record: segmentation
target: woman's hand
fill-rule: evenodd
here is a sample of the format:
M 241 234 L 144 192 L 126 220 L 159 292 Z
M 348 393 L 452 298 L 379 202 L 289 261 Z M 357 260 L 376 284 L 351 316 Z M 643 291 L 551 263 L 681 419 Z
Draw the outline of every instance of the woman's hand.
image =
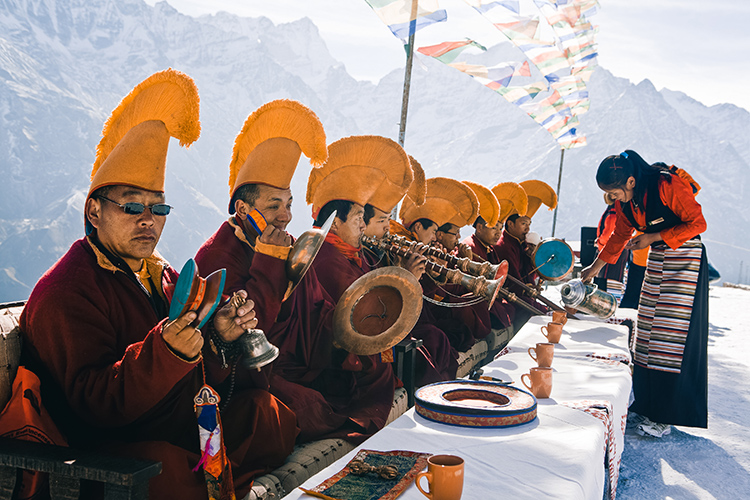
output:
M 660 233 L 643 233 L 631 239 L 626 245 L 625 249 L 635 250 L 639 250 L 645 248 L 649 246 L 653 243 L 661 240 Z
M 592 280 L 600 271 L 606 263 L 606 262 L 598 258 L 591 265 L 583 269 L 580 276 L 583 282 L 588 282 Z

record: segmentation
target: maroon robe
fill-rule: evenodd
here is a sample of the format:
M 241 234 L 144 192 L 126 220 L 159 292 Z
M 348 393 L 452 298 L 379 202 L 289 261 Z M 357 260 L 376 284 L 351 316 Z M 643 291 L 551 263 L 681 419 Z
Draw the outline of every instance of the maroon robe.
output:
M 327 375 L 328 383 L 345 397 L 351 410 L 363 420 L 369 419 L 370 427 L 377 431 L 383 427 L 392 406 L 396 382 L 391 364 L 382 362 L 379 355 L 359 356 L 337 349 L 334 357 L 338 361 L 337 368 L 329 370 Z M 322 246 L 312 266 L 317 274 L 320 283 L 334 301 L 338 301 L 349 286 L 360 277 L 370 270 L 364 258 L 360 264 L 348 259 L 332 244 L 326 241 Z M 342 391 L 349 385 L 349 392 Z
M 462 241 L 471 248 L 473 255 L 473 260 L 479 262 L 483 262 L 487 261 L 494 265 L 499 264 L 503 260 L 500 256 L 495 245 L 486 245 L 477 238 L 476 234 L 473 234 Z M 490 310 L 491 322 L 493 328 L 504 328 L 510 326 L 515 316 L 515 308 L 503 298 L 498 296 Z
M 509 266 L 508 271 L 508 275 L 514 277 L 522 282 L 533 286 L 536 280 L 537 275 L 530 257 L 527 254 L 521 241 L 503 229 L 501 236 L 495 248 L 496 252 L 500 258 L 507 261 Z M 506 281 L 506 288 L 517 295 L 519 299 L 533 305 L 541 311 L 545 311 L 546 307 L 524 293 L 522 287 Z M 514 304 L 514 324 L 524 324 L 532 314 L 525 309 Z
M 199 361 L 186 361 L 172 352 L 161 335 L 164 304 L 159 308 L 122 261 L 117 265 L 85 237 L 74 243 L 69 250 L 37 283 L 20 318 L 20 326 L 26 336 L 24 360 L 41 378 L 45 405 L 72 446 L 92 448 L 162 461 L 162 474 L 150 481 L 150 498 L 205 499 L 207 495 L 203 471 L 191 472 L 199 460 L 198 429 L 192 401 L 203 382 Z M 222 412 L 225 444 L 233 467 L 235 487 L 240 498 L 248 492 L 252 478 L 280 466 L 292 450 L 297 432 L 293 413 L 267 392 L 253 387 L 240 364 L 230 403 Z M 226 399 L 230 369 L 221 369 L 221 362 L 205 341 L 203 351 L 206 380 Z M 176 282 L 177 274 L 166 262 L 150 258 L 162 266 L 161 276 L 154 276 L 154 287 L 164 288 Z
M 221 268 L 227 269 L 227 293 L 246 288 L 250 298 L 256 302 L 256 311 L 261 308 L 258 327 L 266 332 L 268 340 L 280 349 L 279 358 L 262 369 L 269 381 L 271 392 L 295 411 L 300 429 L 299 442 L 341 436 L 356 445 L 383 427 L 393 399 L 392 382 L 389 402 L 384 417 L 371 417 L 368 402 L 364 396 L 369 384 L 378 382 L 379 378 L 340 369 L 343 353 L 332 348 L 332 322 L 334 303 L 318 281 L 314 267 L 310 268 L 290 297 L 281 303 L 287 284 L 285 260 L 256 252 L 240 228 L 234 223 L 225 222 L 197 253 L 196 261 L 202 273 L 208 273 Z

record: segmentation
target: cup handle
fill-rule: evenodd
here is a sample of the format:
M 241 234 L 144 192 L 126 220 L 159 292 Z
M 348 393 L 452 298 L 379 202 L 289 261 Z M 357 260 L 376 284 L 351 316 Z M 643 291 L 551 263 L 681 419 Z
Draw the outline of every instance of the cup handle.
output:
M 529 349 L 528 347 L 528 353 L 531 358 L 535 361 L 537 361 L 537 355 L 536 351 L 534 347 L 530 347 Z
M 529 380 L 529 384 L 531 382 L 530 379 L 529 374 L 525 373 L 521 375 L 521 380 L 524 386 L 531 391 L 532 389 L 532 387 L 528 384 L 524 378 L 525 377 Z
M 546 325 L 541 327 L 541 331 L 545 338 L 548 338 L 548 329 Z
M 432 473 L 428 472 L 419 472 L 416 478 L 415 483 L 420 492 L 431 500 L 433 496 L 432 492 L 426 492 L 420 484 L 421 477 L 426 477 L 428 481 L 428 485 L 430 485 L 432 478 Z

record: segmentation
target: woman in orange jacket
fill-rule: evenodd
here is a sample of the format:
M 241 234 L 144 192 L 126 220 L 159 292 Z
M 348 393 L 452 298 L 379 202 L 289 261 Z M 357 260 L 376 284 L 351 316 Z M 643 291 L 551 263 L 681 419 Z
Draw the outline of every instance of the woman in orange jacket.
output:
M 629 409 L 645 418 L 638 426 L 639 432 L 657 437 L 669 434 L 672 425 L 707 428 L 708 266 L 704 247 L 699 236 L 707 228 L 701 207 L 695 200 L 693 186 L 671 171 L 647 163 L 634 151 L 628 150 L 620 154 L 607 157 L 600 164 L 596 175 L 598 186 L 616 200 L 617 219 L 614 232 L 594 263 L 582 271 L 581 278 L 590 281 L 606 263 L 614 263 L 624 249 L 639 250 L 650 246 L 647 268 L 639 305 L 638 323 L 631 347 L 634 356 L 633 387 L 635 400 Z M 632 238 L 635 229 L 644 233 Z

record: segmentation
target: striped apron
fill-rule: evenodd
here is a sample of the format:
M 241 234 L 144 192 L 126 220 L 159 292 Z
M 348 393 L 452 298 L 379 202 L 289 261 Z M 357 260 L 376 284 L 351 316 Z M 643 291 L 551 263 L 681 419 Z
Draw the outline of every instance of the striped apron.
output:
M 698 238 L 687 241 L 675 251 L 662 242 L 653 246 L 650 252 L 640 301 L 636 334 L 632 340 L 631 349 L 634 353 L 634 363 L 638 366 L 654 370 L 680 374 L 685 346 L 693 310 L 693 304 L 703 250 L 702 242 Z

